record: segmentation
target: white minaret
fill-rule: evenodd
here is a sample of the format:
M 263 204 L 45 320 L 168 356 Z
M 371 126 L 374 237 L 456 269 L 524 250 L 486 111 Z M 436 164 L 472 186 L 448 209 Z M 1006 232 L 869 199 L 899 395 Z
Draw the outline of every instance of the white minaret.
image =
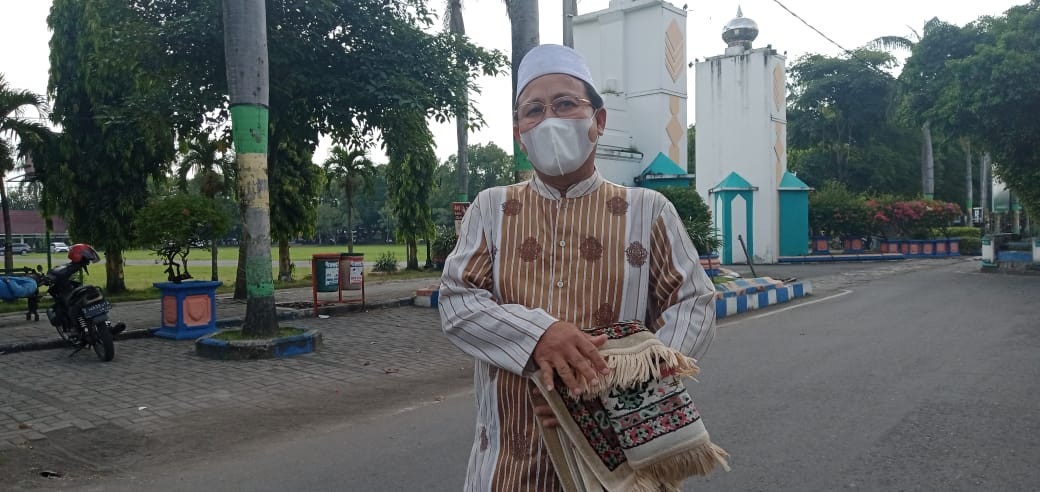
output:
M 723 240 L 722 262 L 727 263 L 744 263 L 746 259 L 737 238 L 742 237 L 755 263 L 775 263 L 779 254 L 779 227 L 778 188 L 786 169 L 785 58 L 769 47 L 753 49 L 752 42 L 758 35 L 757 23 L 743 16 L 738 6 L 737 16 L 726 24 L 721 37 L 728 44 L 725 53 L 696 64 L 696 187 L 711 209 Z
M 687 96 L 686 11 L 662 0 L 612 0 L 607 9 L 578 16 L 573 19 L 574 48 L 586 58 L 596 85 L 603 97 L 608 114 L 606 131 L 599 141 L 597 152 L 597 167 L 605 178 L 617 183 L 631 186 L 661 153 L 680 168 L 677 172 L 687 172 Z

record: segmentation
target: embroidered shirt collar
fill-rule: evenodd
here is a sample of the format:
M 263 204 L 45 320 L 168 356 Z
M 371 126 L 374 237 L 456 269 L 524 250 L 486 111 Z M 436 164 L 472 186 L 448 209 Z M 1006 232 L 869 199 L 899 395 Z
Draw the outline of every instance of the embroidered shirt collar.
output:
M 605 180 L 597 169 L 591 176 L 569 187 L 566 192 L 566 198 L 576 198 L 590 194 L 599 188 Z M 529 184 L 536 192 L 544 197 L 555 200 L 559 200 L 563 198 L 561 192 L 556 188 L 545 183 L 535 174 L 530 181 Z

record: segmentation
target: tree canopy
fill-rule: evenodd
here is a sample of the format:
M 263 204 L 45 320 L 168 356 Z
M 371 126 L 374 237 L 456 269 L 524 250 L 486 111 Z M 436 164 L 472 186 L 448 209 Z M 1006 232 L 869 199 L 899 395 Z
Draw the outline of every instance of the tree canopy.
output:
M 51 192 L 44 193 L 44 200 L 69 221 L 69 235 L 106 251 L 107 290 L 120 291 L 126 289 L 122 277 L 122 251 L 131 245 L 133 214 L 146 204 L 149 180 L 165 178 L 175 153 L 175 135 L 171 114 L 148 102 L 156 90 L 147 83 L 154 79 L 148 68 L 163 55 L 157 50 L 154 35 L 125 2 L 114 0 L 54 0 L 47 23 L 52 30 L 49 89 L 54 101 L 52 119 L 63 128 L 59 153 L 38 162 L 37 175 Z
M 791 82 L 789 104 L 789 165 L 805 182 L 818 188 L 828 180 L 835 180 L 855 191 L 874 191 L 910 195 L 919 190 L 916 162 L 922 136 L 916 127 L 927 123 L 935 137 L 935 197 L 963 203 L 966 193 L 968 152 L 992 154 L 995 171 L 1035 218 L 1040 211 L 1040 122 L 1033 116 L 1040 108 L 1040 89 L 1034 81 L 1040 70 L 1040 0 L 1032 0 L 997 16 L 985 17 L 961 27 L 934 18 L 926 23 L 919 39 L 880 37 L 869 48 L 905 47 L 911 52 L 896 80 L 886 72 L 894 67 L 891 55 L 865 48 L 837 57 L 807 55 L 790 66 Z
M 949 60 L 945 65 L 952 75 L 937 103 L 936 112 L 954 122 L 959 133 L 970 136 L 974 144 L 991 153 L 995 161 L 994 171 L 1018 197 L 1032 217 L 1040 217 L 1040 121 L 1036 117 L 1040 109 L 1040 88 L 1035 81 L 1040 71 L 1040 0 L 1033 0 L 1027 4 L 1010 8 L 1004 16 L 983 18 L 962 29 L 977 40 L 971 55 Z
M 64 129 L 59 152 L 49 152 L 38 167 L 40 179 L 51 193 L 44 192 L 44 207 L 67 218 L 74 237 L 93 243 L 110 255 L 109 289 L 121 290 L 119 254 L 131 241 L 130 215 L 145 204 L 150 182 L 166 179 L 177 148 L 207 132 L 216 132 L 227 145 L 230 139 L 221 0 L 55 0 L 47 23 L 52 30 L 50 92 L 55 102 L 54 120 Z M 266 1 L 270 69 L 269 172 L 273 233 L 277 238 L 314 232 L 321 175 L 311 161 L 320 135 L 330 135 L 335 142 L 365 148 L 399 124 L 394 118 L 403 113 L 442 121 L 465 109 L 472 126 L 482 124 L 480 113 L 466 98 L 467 91 L 480 92 L 474 81 L 478 74 L 498 74 L 507 63 L 503 54 L 483 49 L 451 33 L 429 31 L 435 16 L 424 0 L 333 0 L 322 2 Z

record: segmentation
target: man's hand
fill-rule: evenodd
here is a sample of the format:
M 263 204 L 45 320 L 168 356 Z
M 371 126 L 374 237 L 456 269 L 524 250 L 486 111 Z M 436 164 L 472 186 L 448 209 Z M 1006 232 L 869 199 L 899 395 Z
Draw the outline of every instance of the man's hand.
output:
M 546 330 L 536 344 L 532 356 L 540 369 L 543 383 L 548 390 L 553 390 L 553 371 L 557 373 L 573 395 L 579 395 L 583 390 L 585 381 L 594 386 L 598 384 L 598 375 L 610 373 L 606 363 L 597 350 L 607 341 L 606 335 L 592 337 L 584 333 L 574 324 L 563 321 L 556 321 Z

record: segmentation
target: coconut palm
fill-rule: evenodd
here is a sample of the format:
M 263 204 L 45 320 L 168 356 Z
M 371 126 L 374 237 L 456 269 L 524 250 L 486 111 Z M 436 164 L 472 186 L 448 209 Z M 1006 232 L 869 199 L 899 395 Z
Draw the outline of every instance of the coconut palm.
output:
M 921 126 L 922 136 L 921 159 L 922 185 L 922 192 L 926 198 L 934 198 L 934 155 L 930 120 L 926 119 Z M 876 38 L 865 46 L 870 49 L 888 51 L 901 51 L 912 53 L 916 44 L 921 40 L 921 35 L 911 27 L 911 37 L 895 36 L 884 36 Z M 937 29 L 950 26 L 936 17 L 926 22 L 924 26 L 924 34 L 926 35 Z
M 512 101 L 516 101 L 517 91 L 517 70 L 521 61 L 526 54 L 540 43 L 539 32 L 539 19 L 538 2 L 531 0 L 504 0 L 511 25 L 511 31 Z M 527 178 L 520 175 L 519 165 L 522 160 L 519 144 L 514 141 L 515 181 Z
M 226 146 L 223 142 L 209 139 L 209 133 L 202 133 L 189 143 L 183 159 L 178 170 L 178 184 L 182 191 L 187 191 L 189 173 L 199 177 L 199 185 L 201 194 L 211 199 L 220 194 L 226 194 L 229 189 L 230 178 L 234 172 L 234 164 L 224 153 Z M 218 281 L 218 251 L 216 238 L 211 239 L 211 281 Z
M 458 148 L 457 152 L 458 166 L 458 182 L 457 201 L 468 202 L 468 94 L 463 86 L 463 95 L 456 112 L 456 127 Z M 466 36 L 462 10 L 462 0 L 447 0 L 445 15 L 445 26 L 452 35 L 459 41 Z M 459 59 L 460 70 L 465 70 L 465 64 Z
M 247 288 L 247 307 L 242 332 L 249 337 L 273 336 L 278 331 L 271 260 L 270 214 L 267 175 L 267 153 L 270 91 L 265 0 L 237 0 L 223 2 L 223 16 L 226 69 L 238 173 L 240 208 L 244 211 L 242 225 L 246 254 L 244 271 Z
M 42 117 L 46 115 L 47 105 L 43 97 L 30 91 L 11 88 L 4 75 L 0 73 L 0 205 L 2 212 L 6 246 L 12 244 L 12 237 L 9 205 L 4 178 L 7 173 L 15 169 L 15 157 L 26 157 L 30 147 L 45 140 L 49 130 L 43 125 L 24 116 L 26 109 L 34 109 Z M 13 248 L 7 247 L 4 254 L 4 265 L 6 269 L 13 269 Z
M 353 226 L 354 198 L 359 192 L 368 194 L 372 194 L 376 172 L 373 162 L 367 158 L 365 152 L 356 150 L 349 151 L 340 146 L 336 146 L 331 149 L 329 158 L 323 164 L 328 178 L 327 182 L 329 186 L 336 185 L 341 187 L 345 195 L 348 238 L 348 253 L 353 253 L 354 241 Z

